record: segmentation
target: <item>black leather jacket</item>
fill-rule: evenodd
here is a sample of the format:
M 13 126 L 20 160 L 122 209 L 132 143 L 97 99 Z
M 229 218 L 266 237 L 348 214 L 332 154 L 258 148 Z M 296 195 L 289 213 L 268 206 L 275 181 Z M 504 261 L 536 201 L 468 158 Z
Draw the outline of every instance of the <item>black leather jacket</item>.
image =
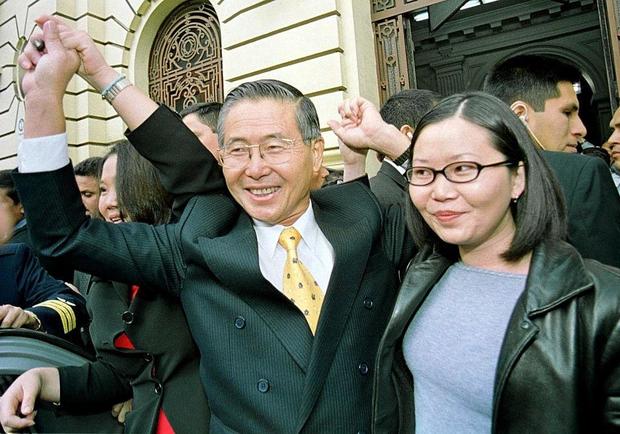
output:
M 495 379 L 492 433 L 603 433 L 620 432 L 620 270 L 595 261 L 582 259 L 573 247 L 563 242 L 545 242 L 535 249 L 525 289 L 512 314 L 502 346 Z M 413 379 L 404 362 L 401 337 L 428 293 L 450 265 L 451 261 L 429 249 L 420 252 L 406 274 L 389 323 L 381 341 L 374 379 L 373 433 L 414 433 Z

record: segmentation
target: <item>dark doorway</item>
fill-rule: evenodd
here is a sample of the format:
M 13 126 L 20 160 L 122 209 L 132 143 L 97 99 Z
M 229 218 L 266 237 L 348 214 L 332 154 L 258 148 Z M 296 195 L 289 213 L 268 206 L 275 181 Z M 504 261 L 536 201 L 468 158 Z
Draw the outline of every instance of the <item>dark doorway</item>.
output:
M 611 117 L 610 98 L 597 4 L 590 0 L 563 2 L 551 0 L 498 0 L 493 2 L 475 1 L 466 2 L 470 7 L 456 11 L 435 30 L 430 31 L 429 8 L 413 11 L 403 16 L 403 25 L 407 63 L 407 74 L 410 87 L 431 89 L 446 95 L 466 90 L 480 90 L 487 72 L 497 63 L 518 54 L 539 54 L 558 58 L 577 67 L 584 78 L 580 98 L 581 107 L 580 114 L 588 130 L 588 140 L 595 144 L 601 144 L 608 134 L 608 123 Z

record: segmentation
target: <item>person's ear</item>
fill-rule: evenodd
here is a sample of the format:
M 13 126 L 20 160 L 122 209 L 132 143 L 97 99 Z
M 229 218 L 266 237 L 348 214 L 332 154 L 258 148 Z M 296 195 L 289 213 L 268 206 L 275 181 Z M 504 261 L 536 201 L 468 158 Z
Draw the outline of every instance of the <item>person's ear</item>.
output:
M 311 146 L 312 157 L 313 161 L 313 173 L 319 173 L 322 167 L 323 163 L 324 139 L 320 137 L 314 141 Z
M 401 125 L 400 132 L 405 135 L 411 140 L 413 136 L 414 128 L 407 124 Z
M 517 168 L 516 175 L 514 176 L 512 189 L 511 194 L 512 200 L 516 202 L 521 197 L 525 190 L 526 182 L 525 168 L 524 163 L 520 161 Z
M 529 121 L 528 116 L 529 106 L 525 102 L 518 100 L 513 103 L 510 107 L 511 109 L 524 124 L 525 124 Z

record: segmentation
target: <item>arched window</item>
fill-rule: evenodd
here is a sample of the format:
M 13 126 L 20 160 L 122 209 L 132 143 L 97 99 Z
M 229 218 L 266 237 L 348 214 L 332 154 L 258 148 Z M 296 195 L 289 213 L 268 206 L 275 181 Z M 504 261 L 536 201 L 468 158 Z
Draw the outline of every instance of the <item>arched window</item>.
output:
M 218 18 L 210 2 L 193 0 L 184 2 L 171 13 L 163 24 L 154 42 L 149 61 L 149 93 L 152 98 L 179 111 L 185 107 L 198 102 L 223 101 L 221 39 Z

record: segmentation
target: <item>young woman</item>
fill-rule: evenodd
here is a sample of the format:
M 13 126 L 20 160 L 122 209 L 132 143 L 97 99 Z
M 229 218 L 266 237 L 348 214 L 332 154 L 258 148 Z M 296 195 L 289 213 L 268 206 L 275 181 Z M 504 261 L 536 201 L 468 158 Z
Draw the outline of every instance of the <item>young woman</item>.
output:
M 406 173 L 409 184 L 408 224 L 420 251 L 407 270 L 390 322 L 382 339 L 376 365 L 374 433 L 529 433 L 620 432 L 620 270 L 580 257 L 574 248 L 563 241 L 566 224 L 562 197 L 555 180 L 517 118 L 502 102 L 486 94 L 473 93 L 448 97 L 421 120 L 412 139 L 411 166 Z
M 114 413 L 122 420 L 127 409 L 124 433 L 179 433 L 208 431 L 209 409 L 198 374 L 198 352 L 192 340 L 178 298 L 154 293 L 135 286 L 102 280 L 92 275 L 81 289 L 87 300 L 87 308 L 92 319 L 90 333 L 97 355 L 97 361 L 84 366 L 34 369 L 22 375 L 16 382 L 38 381 L 40 385 L 39 398 L 50 401 L 59 401 L 61 406 L 70 412 L 86 412 L 101 411 L 115 406 Z M 151 224 L 162 224 L 170 219 L 170 199 L 161 186 L 153 166 L 140 156 L 127 141 L 121 141 L 114 146 L 103 162 L 100 179 L 99 212 L 106 221 L 121 224 L 127 221 L 136 221 Z

